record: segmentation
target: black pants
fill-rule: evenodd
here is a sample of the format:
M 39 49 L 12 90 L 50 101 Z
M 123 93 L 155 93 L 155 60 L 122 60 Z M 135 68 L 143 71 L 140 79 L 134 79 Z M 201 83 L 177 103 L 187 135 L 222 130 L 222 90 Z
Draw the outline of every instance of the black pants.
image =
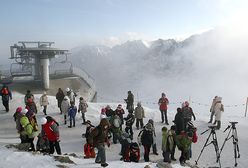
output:
M 82 113 L 82 114 L 83 123 L 87 122 L 85 120 L 85 113 L 84 112 L 80 112 Z
M 136 128 L 139 129 L 139 124 L 141 129 L 142 127 L 143 129 L 144 124 L 143 123 L 143 119 L 136 119 Z
M 53 143 L 53 141 L 49 141 L 50 150 L 49 154 L 53 154 L 54 152 L 56 149 L 57 154 L 60 155 L 61 155 L 61 150 L 60 145 L 58 141 L 54 141 Z M 55 149 L 54 151 L 54 147 Z
M 6 110 L 7 113 L 9 110 L 9 101 L 4 101 L 3 99 L 2 103 Z
M 46 110 L 47 110 L 47 106 L 43 106 L 43 111 L 44 115 L 47 115 Z
M 35 151 L 34 142 L 33 144 L 34 138 L 29 138 L 28 137 L 27 142 L 30 143 L 31 149 L 29 150 L 34 151 Z
M 161 112 L 161 116 L 162 124 L 164 121 L 167 125 L 168 122 L 167 115 L 167 110 L 160 110 Z
M 145 162 L 149 162 L 149 158 L 150 150 L 152 144 L 147 144 L 142 146 L 144 146 L 144 158 Z
M 126 126 L 125 131 L 125 132 L 129 134 L 131 139 L 133 139 L 133 133 L 132 126 Z

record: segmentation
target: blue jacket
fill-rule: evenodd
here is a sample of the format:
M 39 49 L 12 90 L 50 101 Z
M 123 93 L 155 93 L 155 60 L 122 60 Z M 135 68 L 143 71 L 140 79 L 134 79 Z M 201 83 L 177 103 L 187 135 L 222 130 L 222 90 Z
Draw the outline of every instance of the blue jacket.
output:
M 77 111 L 77 107 L 75 106 L 71 106 L 68 110 L 68 116 L 69 116 L 73 118 L 76 116 Z

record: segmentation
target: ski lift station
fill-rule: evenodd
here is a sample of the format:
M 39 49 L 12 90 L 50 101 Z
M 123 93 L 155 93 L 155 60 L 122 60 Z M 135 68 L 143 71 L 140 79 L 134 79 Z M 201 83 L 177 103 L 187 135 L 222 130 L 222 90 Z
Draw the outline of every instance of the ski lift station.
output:
M 69 52 L 68 50 L 56 48 L 53 48 L 54 42 L 28 41 L 21 41 L 10 47 L 11 55 L 10 59 L 16 61 L 10 65 L 10 73 L 6 75 L 1 74 L 1 83 L 10 85 L 12 90 L 20 92 L 26 92 L 26 90 L 30 90 L 35 93 L 41 93 L 45 90 L 49 93 L 47 94 L 55 95 L 59 87 L 64 90 L 69 87 L 80 94 L 90 101 L 96 100 L 96 95 L 95 82 L 93 78 L 86 72 L 82 69 L 73 67 L 72 63 L 68 60 Z

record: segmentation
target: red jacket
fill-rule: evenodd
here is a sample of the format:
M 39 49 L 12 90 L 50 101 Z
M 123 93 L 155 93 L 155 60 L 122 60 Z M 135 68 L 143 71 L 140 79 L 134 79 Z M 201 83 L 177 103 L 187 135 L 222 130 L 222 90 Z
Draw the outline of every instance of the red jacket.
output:
M 168 99 L 165 97 L 164 98 L 160 98 L 158 104 L 159 102 L 160 108 L 159 106 L 160 110 L 167 110 L 167 106 L 169 103 Z
M 56 121 L 52 121 L 48 122 L 46 124 L 42 125 L 43 132 L 45 136 L 46 136 L 48 140 L 53 142 L 59 140 L 59 136 L 58 125 L 54 122 Z

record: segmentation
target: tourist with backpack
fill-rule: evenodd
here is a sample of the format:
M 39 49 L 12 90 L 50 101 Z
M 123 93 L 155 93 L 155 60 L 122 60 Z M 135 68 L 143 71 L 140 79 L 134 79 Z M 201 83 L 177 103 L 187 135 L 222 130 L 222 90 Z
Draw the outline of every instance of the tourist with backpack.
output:
M 153 154 L 158 155 L 159 155 L 157 151 L 156 140 L 156 134 L 154 125 L 154 121 L 151 119 L 149 119 L 148 122 L 149 123 L 152 125 L 153 135 L 153 142 L 152 146 Z
M 94 148 L 89 142 L 89 136 L 91 132 L 95 127 L 92 125 L 90 120 L 87 120 L 86 123 L 86 131 L 84 135 L 83 133 L 83 137 L 87 138 L 86 139 L 86 142 L 84 146 L 84 156 L 85 154 L 84 158 L 95 158 L 95 153 Z
M 168 97 L 167 99 L 165 93 L 162 93 L 162 95 L 158 102 L 159 107 L 161 114 L 161 119 L 163 124 L 164 121 L 166 125 L 169 125 L 167 115 L 167 111 L 168 107 L 167 107 L 169 103 Z
M 61 105 L 62 102 L 65 96 L 63 90 L 60 88 L 59 87 L 57 94 L 56 92 L 56 96 L 58 107 L 60 110 L 60 114 L 62 114 Z
M 133 114 L 133 110 L 129 110 L 128 112 L 129 112 L 126 118 L 123 119 L 126 121 L 126 125 L 125 132 L 129 134 L 132 141 L 133 137 L 133 131 L 132 126 L 135 120 L 135 118 Z
M 125 132 L 121 132 L 119 140 L 120 140 L 121 148 L 121 156 L 122 156 L 120 160 L 123 160 L 125 162 L 129 162 L 130 160 L 130 147 L 131 141 L 130 136 L 129 134 Z
M 144 124 L 143 123 L 143 118 L 145 118 L 144 110 L 141 104 L 141 102 L 139 102 L 138 101 L 137 106 L 135 109 L 135 113 L 134 113 L 136 120 L 136 127 L 139 131 L 139 128 L 143 128 Z
M 122 131 L 122 126 L 124 123 L 124 117 L 123 116 L 125 113 L 124 109 L 123 109 L 121 104 L 119 104 L 116 109 L 115 111 L 115 115 L 116 113 L 120 118 L 121 122 L 121 126 L 120 127 Z
M 9 100 L 13 99 L 12 98 L 12 94 L 8 87 L 9 86 L 3 85 L 2 90 L 1 88 L 0 94 L 2 97 L 2 103 L 5 108 L 6 112 L 9 112 Z
M 47 112 L 47 107 L 49 104 L 49 103 L 46 91 L 45 90 L 43 94 L 40 98 L 40 106 L 43 107 L 43 111 L 44 115 L 47 115 L 46 110 Z
M 29 110 L 27 111 L 30 111 L 36 114 L 37 114 L 38 111 L 37 108 L 36 104 L 32 98 L 28 98 L 27 100 L 26 107 L 25 108 Z
M 111 118 L 109 122 L 110 122 L 110 129 L 113 135 L 113 143 L 116 144 L 117 144 L 117 140 L 118 142 L 120 137 L 121 131 L 121 121 L 120 117 L 116 114 L 112 117 Z
M 184 129 L 185 131 L 188 123 L 189 122 L 192 120 L 192 116 L 195 121 L 196 119 L 196 118 L 193 112 L 193 109 L 189 106 L 189 102 L 187 101 L 185 101 L 185 105 L 182 109 L 182 111 L 184 119 Z
M 142 144 L 144 148 L 144 158 L 145 162 L 149 162 L 149 159 L 150 149 L 153 143 L 153 134 L 154 134 L 153 132 L 152 125 L 151 123 L 147 123 L 143 128 L 138 135 L 138 140 L 139 144 Z
M 69 124 L 68 128 L 72 128 L 72 126 L 75 127 L 75 119 L 77 112 L 77 108 L 74 103 L 75 102 L 70 102 L 71 105 L 68 110 L 68 114 L 70 122 L 70 126 Z
M 66 96 L 68 96 L 70 104 L 71 102 L 75 104 L 75 99 L 77 95 L 72 89 L 68 88 L 66 88 Z
M 34 131 L 34 129 L 29 120 L 27 116 L 25 115 L 23 115 L 20 119 L 20 123 L 23 129 L 22 130 L 20 133 L 23 139 L 23 143 L 30 143 L 30 148 L 27 150 L 31 151 L 35 151 L 34 143 L 33 143 L 35 136 L 39 133 L 36 131 Z
M 42 136 L 44 139 L 47 138 L 49 142 L 49 147 L 50 149 L 49 154 L 52 154 L 56 151 L 58 155 L 61 155 L 61 150 L 59 142 L 60 142 L 59 126 L 57 122 L 52 117 L 48 116 L 45 118 L 46 117 L 41 118 L 42 131 L 41 132 Z
M 108 140 L 108 130 L 110 125 L 108 120 L 105 118 L 103 118 L 98 126 L 93 129 L 89 135 L 89 144 L 90 144 L 95 147 L 96 147 L 98 151 L 97 156 L 95 160 L 95 163 L 97 163 L 101 164 L 102 167 L 106 167 L 109 165 L 106 162 L 105 144 L 105 141 L 107 144 L 109 148 L 110 146 L 110 144 Z
M 82 96 L 81 98 L 80 96 L 78 108 L 78 113 L 80 113 L 81 111 L 83 122 L 82 124 L 86 124 L 85 114 L 87 111 L 88 105 Z

